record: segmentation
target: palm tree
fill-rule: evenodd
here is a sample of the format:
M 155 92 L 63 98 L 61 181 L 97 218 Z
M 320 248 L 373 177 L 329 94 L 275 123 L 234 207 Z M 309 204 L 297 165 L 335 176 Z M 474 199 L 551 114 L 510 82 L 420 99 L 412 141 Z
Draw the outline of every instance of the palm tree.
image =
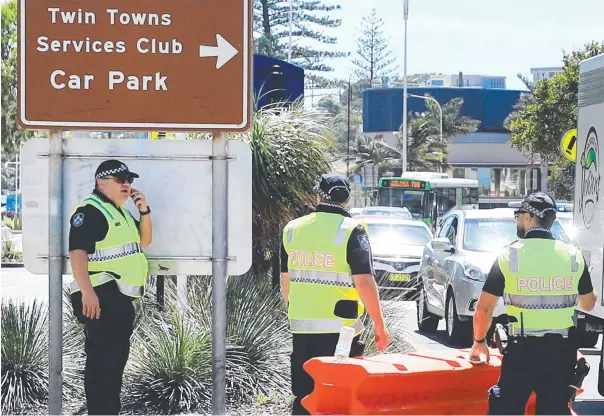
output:
M 355 155 L 355 171 L 358 172 L 364 167 L 369 164 L 372 164 L 372 177 L 377 178 L 375 168 L 388 168 L 397 163 L 400 159 L 400 152 L 387 144 L 387 143 L 374 137 L 364 136 L 359 136 L 351 149 L 351 153 Z
M 470 134 L 476 131 L 479 121 L 460 115 L 463 104 L 463 98 L 454 98 L 442 106 L 443 118 L 443 140 L 440 139 L 440 111 L 435 103 L 426 100 L 428 111 L 421 113 L 411 113 L 408 128 L 408 170 L 434 170 L 437 166 L 441 166 L 443 170 L 447 168 L 448 138 Z M 402 136 L 400 132 L 396 136 L 402 146 Z

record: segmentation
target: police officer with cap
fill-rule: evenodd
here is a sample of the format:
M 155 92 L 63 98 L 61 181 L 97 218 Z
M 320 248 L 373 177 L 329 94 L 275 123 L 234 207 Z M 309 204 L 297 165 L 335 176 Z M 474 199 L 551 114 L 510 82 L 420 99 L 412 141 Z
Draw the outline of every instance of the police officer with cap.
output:
M 74 314 L 85 327 L 85 342 L 86 360 L 84 380 L 88 414 L 118 414 L 121 408 L 120 395 L 123 373 L 129 354 L 130 342 L 135 316 L 132 300 L 143 296 L 148 273 L 148 264 L 142 248 L 149 246 L 152 240 L 152 229 L 151 212 L 143 193 L 132 187 L 132 183 L 139 175 L 130 171 L 126 165 L 118 160 L 107 160 L 100 164 L 95 173 L 95 188 L 76 208 L 70 219 L 69 252 L 74 279 L 71 288 L 71 298 Z M 123 204 L 131 197 L 139 211 L 140 221 L 136 219 Z
M 293 414 L 309 414 L 300 401 L 314 390 L 314 381 L 303 369 L 304 363 L 315 357 L 334 355 L 341 328 L 347 326 L 354 328 L 354 335 L 350 356 L 362 356 L 364 347 L 359 338 L 364 329 L 361 318 L 366 308 L 375 325 L 375 338 L 378 349 L 384 350 L 390 342 L 381 311 L 378 289 L 373 274 L 371 251 L 366 228 L 360 221 L 353 219 L 346 209 L 350 195 L 350 184 L 345 176 L 335 173 L 322 175 L 316 188 L 319 202 L 314 213 L 290 221 L 284 229 L 281 268 L 281 287 L 283 296 L 288 308 L 288 316 L 293 338 L 293 351 L 291 355 L 291 374 L 292 390 L 294 397 Z
M 469 359 L 478 360 L 482 357 L 490 358 L 486 342 L 487 332 L 491 325 L 493 313 L 499 298 L 503 296 L 509 321 L 507 346 L 504 352 L 499 381 L 489 392 L 489 414 L 524 414 L 526 404 L 532 392 L 537 393 L 536 414 L 568 414 L 569 389 L 576 365 L 578 344 L 576 339 L 573 318 L 577 305 L 588 312 L 594 308 L 597 296 L 593 289 L 590 275 L 582 253 L 573 245 L 553 238 L 551 229 L 556 217 L 556 205 L 552 198 L 543 192 L 538 192 L 528 196 L 522 201 L 520 209 L 515 212 L 518 240 L 504 247 L 488 274 L 474 317 L 474 342 Z

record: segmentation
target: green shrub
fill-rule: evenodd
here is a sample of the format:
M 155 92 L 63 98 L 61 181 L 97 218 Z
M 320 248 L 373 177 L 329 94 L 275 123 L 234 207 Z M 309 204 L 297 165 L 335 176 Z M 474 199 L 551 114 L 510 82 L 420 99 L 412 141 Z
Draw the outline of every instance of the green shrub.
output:
M 237 277 L 228 277 L 227 284 L 227 399 L 230 403 L 237 403 L 243 400 L 273 391 L 289 391 L 289 387 L 291 338 L 285 308 L 279 292 L 273 290 L 270 284 L 270 276 L 258 277 L 249 274 Z M 212 319 L 211 298 L 211 278 L 203 276 L 189 278 L 189 303 L 195 314 L 205 327 L 211 328 Z
M 206 276 L 190 276 L 189 281 L 189 307 L 178 308 L 175 285 L 167 278 L 165 288 L 165 312 L 157 312 L 149 308 L 134 334 L 130 358 L 126 371 L 124 409 L 130 411 L 168 414 L 197 411 L 210 412 L 212 391 L 211 278 Z M 260 395 L 275 391 L 289 392 L 289 361 L 290 337 L 285 312 L 278 293 L 272 290 L 268 279 L 255 279 L 247 277 L 229 277 L 227 289 L 227 344 L 226 359 L 227 399 L 231 408 Z
M 124 398 L 124 409 L 129 411 L 162 414 L 171 414 L 191 411 L 209 406 L 211 399 L 211 339 L 209 331 L 201 327 L 188 312 L 182 319 L 177 313 L 158 313 L 147 316 L 139 325 L 134 335 L 125 383 L 127 393 Z
M 47 401 L 49 390 L 48 355 L 48 329 L 47 310 L 45 304 L 35 300 L 29 304 L 22 303 L 18 304 L 12 300 L 2 301 L 1 332 L 2 341 L 1 346 L 1 400 L 3 413 L 14 413 L 22 411 L 28 407 L 41 405 Z

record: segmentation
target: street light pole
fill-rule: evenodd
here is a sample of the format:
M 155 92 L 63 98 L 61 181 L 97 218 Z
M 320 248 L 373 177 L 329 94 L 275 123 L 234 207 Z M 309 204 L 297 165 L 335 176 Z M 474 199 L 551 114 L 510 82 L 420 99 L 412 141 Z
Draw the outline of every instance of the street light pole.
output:
M 408 11 L 408 0 L 404 0 L 404 51 L 403 74 L 403 101 L 402 142 L 403 140 L 402 147 L 403 145 L 402 154 L 402 171 L 403 173 L 407 171 L 407 143 L 408 139 L 407 130 L 407 60 L 407 33 Z
M 435 98 L 427 96 L 423 96 L 411 94 L 407 94 L 407 96 L 412 97 L 419 98 L 432 101 L 437 105 L 439 109 L 440 123 L 440 138 L 441 144 L 443 141 L 443 112 L 442 108 L 440 104 Z

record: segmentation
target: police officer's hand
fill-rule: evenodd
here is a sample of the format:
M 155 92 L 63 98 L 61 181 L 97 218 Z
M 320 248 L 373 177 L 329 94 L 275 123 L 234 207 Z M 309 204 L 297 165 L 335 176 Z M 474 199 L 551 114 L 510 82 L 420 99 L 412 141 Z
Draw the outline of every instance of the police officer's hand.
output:
M 490 358 L 489 348 L 485 342 L 477 343 L 479 342 L 474 342 L 469 355 L 469 359 L 472 361 L 482 361 L 482 357 L 486 357 L 486 362 L 489 362 Z
M 144 194 L 138 190 L 134 188 L 131 189 L 131 193 L 130 195 L 133 200 L 135 205 L 139 211 L 147 211 L 147 203 Z
M 374 331 L 375 339 L 376 346 L 378 350 L 383 351 L 389 346 L 390 342 L 390 335 L 386 328 L 383 326 L 381 327 L 376 327 Z
M 82 293 L 83 315 L 91 319 L 99 319 L 101 311 L 100 307 L 99 300 L 93 289 L 92 291 L 88 292 Z

